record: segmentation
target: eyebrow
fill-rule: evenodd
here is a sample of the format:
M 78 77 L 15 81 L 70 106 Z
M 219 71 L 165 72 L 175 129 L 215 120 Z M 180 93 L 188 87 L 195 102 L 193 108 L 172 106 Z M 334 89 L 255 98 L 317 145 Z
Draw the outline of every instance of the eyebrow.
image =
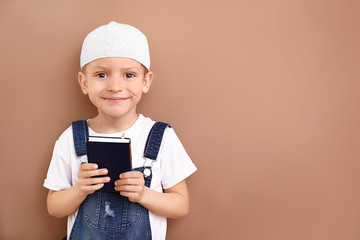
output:
M 97 64 L 99 65 L 95 65 L 94 64 L 93 69 L 97 69 L 95 70 L 100 69 L 107 69 L 109 68 L 105 65 Z
M 139 67 L 133 66 L 135 67 L 127 67 L 122 69 L 122 70 L 127 71 L 135 71 L 135 70 L 139 71 L 142 69 Z
M 130 71 L 141 70 L 141 67 L 133 66 L 129 67 L 126 67 L 122 68 L 121 66 L 120 70 L 123 71 Z M 102 69 L 108 70 L 110 68 L 106 65 L 102 65 L 101 64 L 97 65 L 93 66 L 93 67 L 95 70 Z

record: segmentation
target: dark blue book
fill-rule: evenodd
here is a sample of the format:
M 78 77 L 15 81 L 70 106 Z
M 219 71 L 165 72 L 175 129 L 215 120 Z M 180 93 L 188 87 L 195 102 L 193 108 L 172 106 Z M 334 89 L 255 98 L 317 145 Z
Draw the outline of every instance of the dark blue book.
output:
M 110 177 L 110 182 L 104 184 L 104 187 L 100 190 L 116 192 L 114 188 L 115 186 L 115 181 L 119 179 L 119 175 L 124 172 L 130 171 L 132 170 L 131 145 L 131 140 L 128 138 L 119 138 L 105 137 L 89 136 L 89 140 L 87 143 L 87 155 L 89 163 L 97 163 L 99 168 L 107 168 L 109 174 L 105 175 Z

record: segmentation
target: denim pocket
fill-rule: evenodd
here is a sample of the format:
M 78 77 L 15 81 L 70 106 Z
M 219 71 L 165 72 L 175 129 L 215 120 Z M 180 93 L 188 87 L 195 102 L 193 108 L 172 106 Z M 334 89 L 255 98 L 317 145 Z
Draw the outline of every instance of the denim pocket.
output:
M 84 217 L 87 224 L 90 228 L 108 232 L 114 232 L 125 231 L 132 227 L 137 223 L 140 218 L 141 212 L 141 205 L 137 203 L 130 202 L 127 198 L 122 196 L 118 193 L 109 192 L 101 191 L 96 191 L 96 192 L 88 196 L 84 202 Z

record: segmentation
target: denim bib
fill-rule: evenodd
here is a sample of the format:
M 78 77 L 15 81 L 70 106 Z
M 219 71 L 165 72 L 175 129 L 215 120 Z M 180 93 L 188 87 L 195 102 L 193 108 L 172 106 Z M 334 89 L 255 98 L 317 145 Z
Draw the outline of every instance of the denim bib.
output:
M 122 196 L 118 193 L 99 190 L 91 194 L 89 194 L 80 206 L 70 235 L 70 240 L 88 240 L 92 239 L 111 240 L 115 239 L 128 240 L 152 240 L 149 216 L 149 211 L 140 204 L 129 201 L 128 198 Z M 165 129 L 171 125 L 157 121 L 152 128 L 148 136 L 144 152 L 144 157 L 152 160 L 156 160 Z M 87 122 L 83 120 L 72 122 L 75 149 L 78 156 L 86 155 L 86 143 L 89 137 Z M 145 186 L 150 187 L 152 177 L 151 166 L 144 166 L 144 167 L 133 169 L 135 171 L 140 171 L 144 173 Z

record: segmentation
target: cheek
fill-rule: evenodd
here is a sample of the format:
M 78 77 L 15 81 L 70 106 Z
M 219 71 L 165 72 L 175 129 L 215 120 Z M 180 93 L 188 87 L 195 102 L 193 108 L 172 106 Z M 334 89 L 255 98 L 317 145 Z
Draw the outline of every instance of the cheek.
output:
M 97 98 L 102 96 L 103 94 L 102 95 L 103 88 L 102 88 L 95 84 L 91 84 L 90 86 L 89 84 L 87 91 L 88 91 L 88 95 L 91 101 L 94 103 L 94 102 Z
M 140 97 L 143 91 L 143 86 L 141 82 L 136 82 L 138 83 L 129 84 L 127 89 L 134 95 L 140 95 Z
M 103 83 L 96 82 L 92 82 L 88 84 L 88 90 L 89 94 L 97 94 L 106 89 L 107 89 L 107 86 Z

